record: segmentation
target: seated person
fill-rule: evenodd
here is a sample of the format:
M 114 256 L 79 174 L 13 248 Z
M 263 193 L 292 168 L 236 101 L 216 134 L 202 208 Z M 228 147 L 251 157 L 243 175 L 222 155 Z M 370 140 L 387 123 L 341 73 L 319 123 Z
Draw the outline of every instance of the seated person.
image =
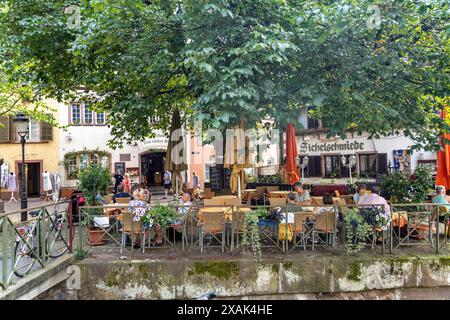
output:
M 97 201 L 103 204 L 104 205 L 109 203 L 101 196 L 100 192 L 99 191 L 96 196 L 96 201 Z
M 300 183 L 298 182 L 294 184 L 295 200 L 296 203 L 300 205 L 310 205 L 311 201 L 311 199 L 310 195 L 308 191 L 304 189 L 304 186 Z
M 326 205 L 334 205 L 334 201 L 332 195 L 329 193 L 324 193 L 322 197 L 323 204 Z M 315 214 L 319 214 L 333 210 L 333 207 L 327 206 L 329 207 L 316 207 L 314 211 Z
M 450 208 L 450 205 L 447 199 L 446 194 L 445 186 L 440 185 L 435 188 L 437 195 L 432 198 L 432 203 L 439 204 L 445 204 L 445 206 L 440 207 L 439 210 L 440 216 L 439 214 L 439 219 L 442 223 L 443 222 L 445 217 L 444 217 L 443 213 L 448 212 Z M 434 221 L 436 217 L 435 213 L 433 211 L 433 214 L 431 218 L 432 221 Z
M 296 194 L 292 192 L 290 192 L 287 196 L 287 210 L 290 212 L 299 212 L 304 211 L 304 208 L 296 203 Z
M 382 197 L 380 195 L 381 189 L 377 186 L 375 186 L 371 188 L 371 194 L 366 195 L 361 199 L 359 204 L 364 205 L 383 205 L 385 210 L 385 215 L 386 213 L 389 217 L 390 215 L 390 207 L 386 200 Z
M 145 189 L 136 189 L 133 194 L 133 198 L 129 204 L 134 215 L 133 218 L 134 221 L 140 221 L 141 217 L 145 215 L 150 209 L 150 205 L 145 200 L 147 196 L 147 193 Z M 156 237 L 150 241 L 150 246 L 162 246 L 163 242 L 161 228 L 159 224 L 151 222 L 143 224 L 146 234 L 146 238 L 149 239 L 150 235 L 150 228 L 155 226 Z M 136 246 L 139 247 L 139 239 L 136 244 Z
M 178 233 L 180 233 L 182 228 L 182 224 L 184 221 L 192 205 L 193 205 L 192 200 L 192 196 L 191 192 L 183 192 L 179 208 L 178 207 L 177 217 L 172 223 L 171 227 L 175 229 Z
M 117 187 L 117 193 L 113 195 L 112 199 L 113 203 L 116 203 L 116 199 L 119 198 L 131 198 L 131 200 L 135 199 L 128 193 L 124 192 L 124 186 L 125 185 L 121 184 Z
M 353 198 L 354 204 L 359 204 L 359 203 L 366 194 L 366 192 L 367 188 L 365 184 L 361 184 L 360 186 L 359 184 L 357 191 L 354 195 Z

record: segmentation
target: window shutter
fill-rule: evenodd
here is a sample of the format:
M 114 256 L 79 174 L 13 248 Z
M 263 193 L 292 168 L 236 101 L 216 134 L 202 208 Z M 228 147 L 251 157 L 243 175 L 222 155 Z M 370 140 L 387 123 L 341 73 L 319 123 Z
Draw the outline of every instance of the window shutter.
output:
M 11 141 L 11 135 L 10 120 L 8 116 L 0 116 L 0 142 L 7 142 Z
M 322 175 L 321 156 L 310 156 L 309 159 L 307 169 L 307 173 L 308 177 L 321 177 Z
M 53 127 L 51 124 L 43 122 L 41 125 L 41 141 L 52 141 L 53 139 Z
M 380 153 L 378 154 L 377 155 L 377 173 L 380 174 L 386 174 L 388 171 L 388 167 L 387 154 L 385 153 Z

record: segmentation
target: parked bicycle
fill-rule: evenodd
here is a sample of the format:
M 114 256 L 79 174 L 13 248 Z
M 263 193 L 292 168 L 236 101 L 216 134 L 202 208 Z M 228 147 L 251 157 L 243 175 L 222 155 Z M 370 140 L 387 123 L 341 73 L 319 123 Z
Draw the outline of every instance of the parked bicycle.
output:
M 21 236 L 17 235 L 14 244 L 14 255 L 13 266 L 14 274 L 19 277 L 23 277 L 31 271 L 36 263 L 40 261 L 46 261 L 49 259 L 55 259 L 66 253 L 68 249 L 68 237 L 63 234 L 67 235 L 69 231 L 67 210 L 60 211 L 58 205 L 55 205 L 54 211 L 51 215 L 46 215 L 42 213 L 35 218 L 35 223 L 17 229 Z M 43 238 L 39 231 L 43 222 L 46 222 L 46 228 Z M 41 242 L 44 238 L 44 244 Z

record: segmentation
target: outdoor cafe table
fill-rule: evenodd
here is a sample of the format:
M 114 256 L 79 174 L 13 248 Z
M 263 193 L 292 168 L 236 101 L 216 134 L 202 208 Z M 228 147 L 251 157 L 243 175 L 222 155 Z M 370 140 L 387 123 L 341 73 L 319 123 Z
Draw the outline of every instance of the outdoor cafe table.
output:
M 269 194 L 269 198 L 274 197 L 283 197 L 287 198 L 288 194 L 292 192 L 290 191 L 270 191 Z
M 232 207 L 204 207 L 199 209 L 198 216 L 198 220 L 203 223 L 203 214 L 205 211 L 219 214 L 222 213 L 225 215 L 227 221 L 232 221 L 232 216 L 233 210 L 237 210 L 235 209 Z M 239 209 L 239 213 L 243 213 L 247 212 L 252 211 L 252 209 L 247 207 L 237 207 L 237 209 L 238 211 Z
M 222 196 L 216 196 L 211 199 L 229 200 L 231 199 L 235 199 L 238 197 L 234 195 L 224 195 Z

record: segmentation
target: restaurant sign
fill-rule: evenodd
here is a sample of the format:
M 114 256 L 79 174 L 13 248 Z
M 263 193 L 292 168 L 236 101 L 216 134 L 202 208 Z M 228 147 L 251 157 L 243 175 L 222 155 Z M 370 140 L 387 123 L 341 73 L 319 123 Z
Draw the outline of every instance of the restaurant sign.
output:
M 315 152 L 327 152 L 348 151 L 362 151 L 364 148 L 364 143 L 356 141 L 339 141 L 341 142 L 336 141 L 336 142 L 312 143 L 302 142 L 300 145 L 300 152 L 304 153 Z

